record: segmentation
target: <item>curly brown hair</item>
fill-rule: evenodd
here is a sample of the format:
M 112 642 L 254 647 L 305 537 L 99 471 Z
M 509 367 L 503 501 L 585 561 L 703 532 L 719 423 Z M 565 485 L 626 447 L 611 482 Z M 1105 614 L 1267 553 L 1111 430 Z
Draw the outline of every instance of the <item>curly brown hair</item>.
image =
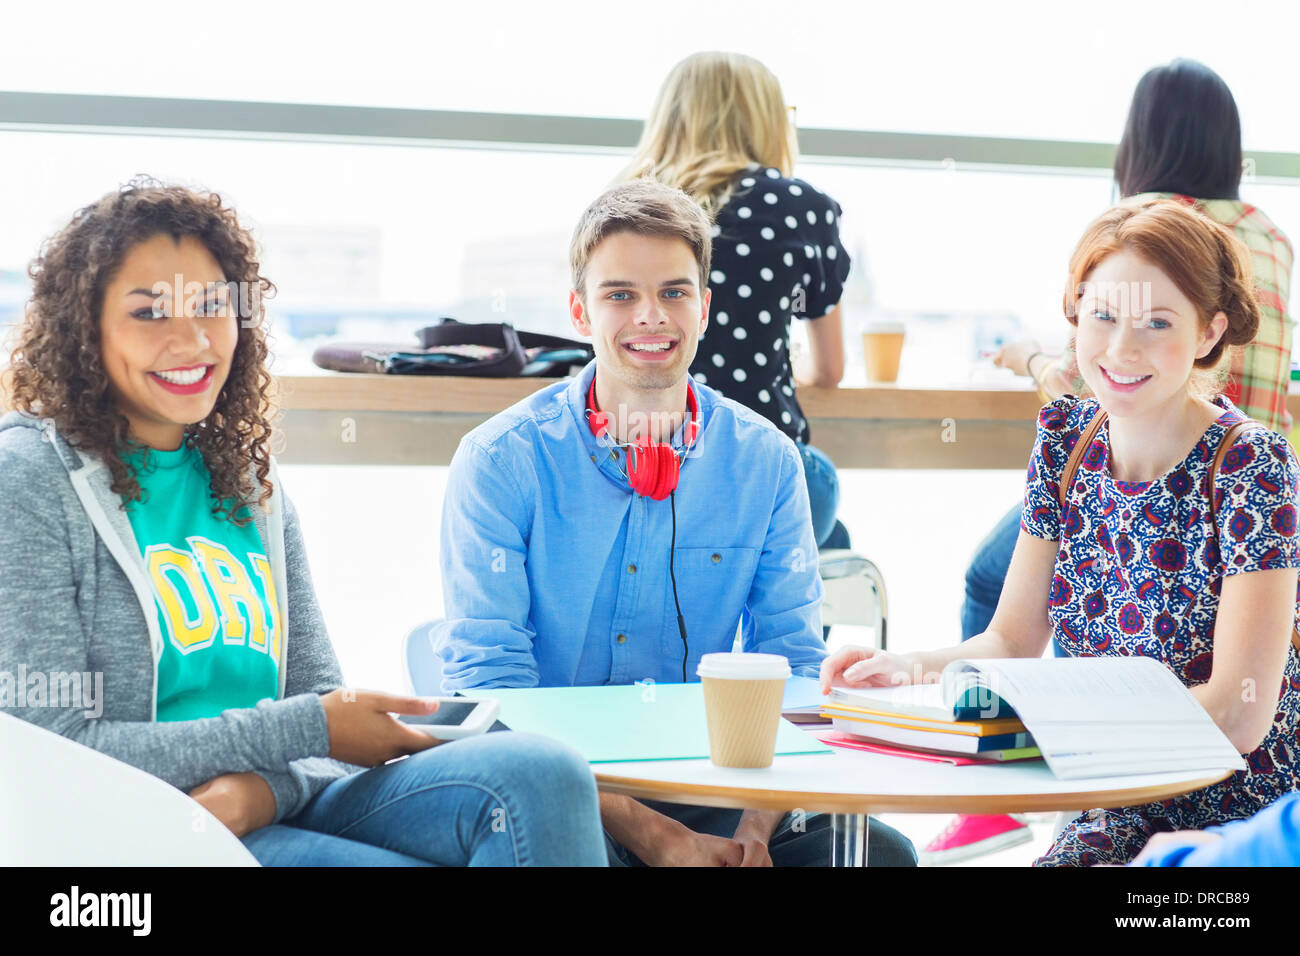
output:
M 73 447 L 99 457 L 111 471 L 111 489 L 128 502 L 141 500 L 141 487 L 123 456 L 142 450 L 128 435 L 128 419 L 114 406 L 102 357 L 100 324 L 105 290 L 132 247 L 159 235 L 194 238 L 203 243 L 219 264 L 227 280 L 251 292 L 232 298 L 239 306 L 239 334 L 228 377 L 209 416 L 185 430 L 184 444 L 199 451 L 211 477 L 213 513 L 244 527 L 252 519 L 239 511 L 251 503 L 264 507 L 273 492 L 269 476 L 273 380 L 268 370 L 264 299 L 275 287 L 260 274 L 255 241 L 219 196 L 139 177 L 77 212 L 69 224 L 44 243 L 28 270 L 34 286 L 11 354 L 12 406 L 29 414 L 52 421 L 60 435 Z

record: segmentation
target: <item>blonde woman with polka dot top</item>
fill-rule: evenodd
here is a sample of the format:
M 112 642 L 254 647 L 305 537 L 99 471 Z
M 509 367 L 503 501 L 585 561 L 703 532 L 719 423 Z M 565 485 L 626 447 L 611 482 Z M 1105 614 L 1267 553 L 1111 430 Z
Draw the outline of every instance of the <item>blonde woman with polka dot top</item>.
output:
M 840 492 L 834 466 L 824 454 L 809 444 L 810 428 L 796 397 L 796 385 L 837 386 L 843 374 L 844 354 L 839 301 L 851 262 L 839 238 L 840 205 L 808 183 L 790 176 L 797 154 L 796 134 L 776 77 L 758 61 L 739 54 L 709 52 L 694 54 L 675 66 L 661 89 L 635 155 L 621 179 L 651 177 L 682 189 L 700 203 L 714 221 L 710 322 L 690 371 L 694 378 L 762 415 L 798 444 L 805 467 L 818 546 L 847 547 L 847 534 L 834 518 Z M 800 364 L 789 355 L 789 330 L 795 319 L 809 320 L 810 355 Z

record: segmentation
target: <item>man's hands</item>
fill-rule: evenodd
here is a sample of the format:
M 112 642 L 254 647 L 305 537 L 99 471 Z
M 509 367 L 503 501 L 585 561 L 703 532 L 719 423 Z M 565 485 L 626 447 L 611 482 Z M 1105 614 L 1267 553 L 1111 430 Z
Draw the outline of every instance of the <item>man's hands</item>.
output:
M 255 772 L 223 774 L 200 785 L 189 792 L 189 796 L 210 812 L 238 838 L 268 825 L 274 820 L 276 809 L 275 799 L 268 783 Z
M 657 844 L 654 851 L 641 859 L 650 867 L 722 867 L 742 865 L 745 854 L 743 846 L 734 840 L 695 832 L 679 824 L 681 831 L 671 839 Z
M 369 767 L 379 765 L 395 758 L 430 748 L 441 742 L 433 737 L 401 723 L 390 712 L 407 715 L 428 715 L 437 710 L 437 702 L 425 698 L 393 695 L 378 692 L 341 689 L 323 695 L 322 700 L 327 720 L 330 745 L 329 756 L 343 762 Z
M 676 829 L 668 840 L 656 841 L 656 851 L 641 859 L 650 866 L 692 866 L 707 867 L 772 866 L 767 843 L 776 824 L 784 814 L 777 812 L 746 810 L 732 839 L 694 832 L 685 826 L 674 821 Z
M 739 866 L 752 866 L 769 867 L 773 866 L 768 849 L 768 844 L 775 829 L 785 814 L 780 811 L 745 810 L 732 839 L 742 846 L 743 856 Z
M 602 819 L 611 836 L 647 865 L 653 867 L 686 866 L 771 866 L 767 845 L 774 829 L 784 815 L 781 811 L 745 810 L 732 839 L 699 833 L 631 798 L 601 792 L 600 799 Z

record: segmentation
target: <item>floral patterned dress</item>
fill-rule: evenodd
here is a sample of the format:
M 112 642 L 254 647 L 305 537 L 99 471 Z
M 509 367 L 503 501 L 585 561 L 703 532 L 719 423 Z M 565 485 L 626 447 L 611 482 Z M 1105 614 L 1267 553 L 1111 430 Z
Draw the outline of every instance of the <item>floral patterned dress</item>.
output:
M 1246 417 L 1225 397 L 1214 400 L 1223 412 L 1179 465 L 1153 481 L 1136 483 L 1113 480 L 1109 466 L 1109 423 L 1103 423 L 1081 461 L 1063 511 L 1057 488 L 1069 454 L 1099 407 L 1096 401 L 1066 396 L 1043 408 L 1028 472 L 1021 528 L 1035 537 L 1060 541 L 1047 607 L 1055 638 L 1070 656 L 1144 655 L 1163 661 L 1189 688 L 1207 682 L 1213 666 L 1213 632 L 1223 577 L 1260 570 L 1300 567 L 1296 504 L 1300 467 L 1286 438 L 1260 427 L 1244 429 L 1222 461 L 1215 485 L 1217 529 L 1211 526 L 1207 483 L 1215 454 L 1226 431 Z M 1300 786 L 1300 655 L 1291 647 L 1279 688 L 1254 687 L 1259 698 L 1278 697 L 1274 726 L 1257 749 L 1245 757 L 1249 766 L 1221 783 L 1175 799 L 1111 810 L 1093 810 L 1072 821 L 1036 865 L 1086 865 L 1131 861 L 1154 832 L 1204 827 L 1247 817 Z

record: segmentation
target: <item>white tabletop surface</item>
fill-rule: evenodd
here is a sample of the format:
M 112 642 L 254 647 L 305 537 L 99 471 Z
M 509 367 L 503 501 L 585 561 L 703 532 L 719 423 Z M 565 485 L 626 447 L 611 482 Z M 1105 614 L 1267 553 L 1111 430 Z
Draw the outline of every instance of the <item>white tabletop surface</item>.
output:
M 960 766 L 836 748 L 833 753 L 777 756 L 769 769 L 726 769 L 702 759 L 597 763 L 591 765 L 602 790 L 647 799 L 715 806 L 850 813 L 903 812 L 1015 812 L 1041 810 L 1079 810 L 1146 803 L 1192 791 L 1226 778 L 1232 771 L 1202 771 L 1064 780 L 1057 779 L 1043 761 Z

